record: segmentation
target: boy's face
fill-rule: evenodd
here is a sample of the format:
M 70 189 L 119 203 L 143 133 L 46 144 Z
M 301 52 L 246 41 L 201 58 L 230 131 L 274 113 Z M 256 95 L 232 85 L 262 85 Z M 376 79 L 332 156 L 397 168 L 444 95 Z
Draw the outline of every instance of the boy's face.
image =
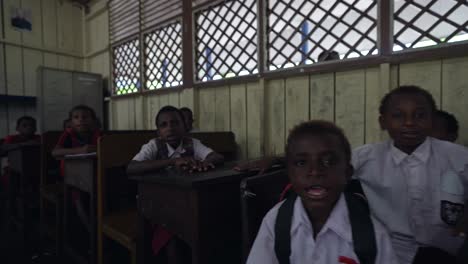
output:
M 386 108 L 385 113 L 379 117 L 381 128 L 387 130 L 390 136 L 394 141 L 394 146 L 409 154 L 413 152 L 419 145 L 423 143 L 427 136 L 431 134 L 433 110 L 425 97 L 420 95 L 403 94 L 399 95 L 398 94 L 391 97 Z
M 184 117 L 184 121 L 187 127 L 187 131 L 191 131 L 193 128 L 193 121 L 194 123 L 193 117 L 191 113 L 187 111 L 182 111 Z
M 72 126 L 74 130 L 81 133 L 86 132 L 91 132 L 94 127 L 95 119 L 94 121 L 92 115 L 89 111 L 83 110 L 76 110 L 72 112 L 71 121 Z
M 159 117 L 157 126 L 159 133 L 160 137 L 172 146 L 178 146 L 182 137 L 185 132 L 184 129 L 185 129 L 183 121 L 178 113 L 174 112 L 163 112 Z
M 343 191 L 348 180 L 351 176 L 353 172 L 352 167 L 346 160 L 346 156 L 343 147 L 336 135 L 300 135 L 294 139 L 289 147 L 287 155 L 288 171 L 288 175 L 294 190 L 301 198 L 305 208 L 310 212 L 313 210 L 321 211 L 326 210 L 331 210 Z
M 28 137 L 34 135 L 36 131 L 36 126 L 34 121 L 30 120 L 22 120 L 17 127 L 17 130 L 20 135 Z

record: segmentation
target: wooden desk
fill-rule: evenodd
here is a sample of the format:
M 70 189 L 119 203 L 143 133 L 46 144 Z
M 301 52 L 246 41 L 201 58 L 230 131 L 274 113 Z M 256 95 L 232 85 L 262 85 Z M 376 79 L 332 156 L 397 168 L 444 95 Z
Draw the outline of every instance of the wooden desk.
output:
M 64 156 L 64 211 L 63 226 L 64 230 L 63 234 L 64 248 L 65 254 L 71 256 L 78 263 L 96 263 L 96 187 L 96 153 L 91 153 L 89 154 Z M 76 212 L 75 205 L 72 205 L 71 194 L 72 188 L 75 188 L 89 195 L 89 211 L 88 220 L 90 228 L 89 233 L 88 246 L 89 252 L 78 252 L 77 248 L 73 245 L 74 239 L 70 236 L 71 234 L 70 230 L 74 228 L 71 224 L 70 214 L 72 210 Z
M 192 263 L 200 264 L 219 263 L 241 263 L 241 227 L 239 193 L 239 183 L 248 174 L 231 170 L 231 165 L 207 172 L 191 174 L 174 170 L 163 170 L 157 173 L 130 177 L 130 179 L 138 181 L 138 206 L 139 218 L 137 250 L 138 263 L 145 264 L 145 248 L 149 246 L 144 244 L 152 234 L 148 226 L 148 222 L 161 225 L 174 233 L 181 239 L 190 245 L 192 250 Z
M 8 160 L 10 173 L 8 193 L 7 198 L 11 207 L 14 207 L 15 213 L 8 221 L 14 223 L 19 227 L 21 231 L 25 253 L 25 257 L 30 257 L 32 252 L 34 233 L 33 224 L 34 210 L 38 208 L 39 193 L 40 151 L 40 144 L 26 144 L 10 145 L 5 150 L 8 154 Z

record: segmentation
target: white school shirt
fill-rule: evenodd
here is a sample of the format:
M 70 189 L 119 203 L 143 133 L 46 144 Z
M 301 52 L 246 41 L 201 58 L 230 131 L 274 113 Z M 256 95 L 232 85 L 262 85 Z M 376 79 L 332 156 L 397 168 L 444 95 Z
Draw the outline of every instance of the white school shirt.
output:
M 446 223 L 453 223 L 462 213 L 463 205 L 468 196 L 467 188 L 468 178 L 467 174 L 468 154 L 468 149 L 462 146 L 428 137 L 412 154 L 408 155 L 395 147 L 392 140 L 363 146 L 353 150 L 353 165 L 355 170 L 354 177 L 360 180 L 369 203 L 372 214 L 387 227 L 390 233 L 395 251 L 401 263 L 411 263 L 419 246 L 431 246 L 443 249 L 452 254 L 461 246 L 463 239 L 452 235 L 452 226 Z
M 135 161 L 139 161 L 156 160 L 157 156 L 158 147 L 157 146 L 156 139 L 151 139 L 149 142 L 142 146 L 140 152 L 136 154 L 133 160 Z M 190 138 L 193 142 L 194 159 L 201 161 L 204 161 L 209 154 L 213 152 L 213 150 L 209 148 L 204 145 L 198 139 Z M 180 144 L 175 150 L 173 147 L 166 143 L 168 150 L 168 155 L 169 159 L 178 158 L 182 156 L 180 155 L 186 152 L 182 145 L 182 140 Z
M 338 264 L 340 256 L 350 258 L 359 263 L 359 259 L 355 253 L 353 247 L 352 232 L 348 213 L 348 209 L 343 193 L 337 202 L 325 224 L 314 240 L 313 235 L 313 229 L 302 202 L 299 196 L 295 201 L 291 227 L 291 247 L 290 264 L 305 264 L 309 263 L 318 264 Z M 247 264 L 279 264 L 274 249 L 275 239 L 275 235 L 274 231 L 277 214 L 282 203 L 279 203 L 268 212 L 264 218 L 247 260 Z M 394 264 L 398 262 L 394 253 L 390 239 L 384 227 L 374 219 L 372 219 L 374 226 L 376 238 L 377 253 L 376 264 Z

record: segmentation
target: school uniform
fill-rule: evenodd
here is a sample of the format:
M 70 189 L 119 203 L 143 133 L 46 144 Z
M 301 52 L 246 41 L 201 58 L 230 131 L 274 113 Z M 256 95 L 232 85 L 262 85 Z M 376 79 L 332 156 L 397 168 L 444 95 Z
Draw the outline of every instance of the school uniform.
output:
M 462 146 L 428 137 L 410 156 L 393 146 L 393 140 L 362 146 L 353 151 L 353 164 L 355 171 L 354 177 L 360 180 L 369 204 L 371 213 L 387 227 L 390 233 L 395 251 L 401 263 L 411 263 L 419 247 L 437 247 L 454 255 L 463 242 L 463 238 L 453 236 L 452 231 L 457 220 L 462 216 L 464 204 L 468 197 L 468 149 Z
M 153 139 L 144 145 L 142 147 L 139 153 L 137 153 L 133 159 L 135 161 L 161 160 L 164 159 L 173 159 L 183 157 L 192 157 L 197 160 L 204 161 L 209 154 L 214 151 L 202 144 L 199 140 L 193 138 L 183 137 L 178 147 L 174 149 L 172 146 L 158 138 Z M 168 243 L 173 236 L 171 232 L 164 228 L 159 226 L 156 226 L 153 233 L 152 246 L 153 255 L 157 255 L 162 248 Z
M 311 263 L 318 264 L 341 263 L 359 263 L 359 260 L 353 249 L 353 243 L 351 226 L 348 212 L 348 208 L 343 193 L 332 210 L 331 214 L 314 240 L 313 234 L 313 228 L 301 199 L 297 198 L 294 203 L 294 212 L 292 217 L 291 230 L 291 247 L 290 264 L 296 264 Z M 253 264 L 264 263 L 275 264 L 279 263 L 275 253 L 275 227 L 276 219 L 280 206 L 284 203 L 279 203 L 268 212 L 264 218 L 248 258 L 247 264 Z M 398 263 L 392 247 L 390 239 L 383 226 L 373 218 L 377 250 L 376 263 L 382 264 L 393 263 Z
M 135 161 L 144 161 L 149 160 L 168 159 L 179 158 L 187 155 L 192 156 L 197 160 L 204 161 L 209 154 L 214 151 L 202 144 L 199 140 L 192 138 L 187 137 L 183 139 L 178 147 L 174 149 L 173 147 L 166 143 L 161 143 L 160 139 L 154 139 L 150 140 L 147 144 L 143 145 L 139 153 L 137 153 L 133 159 Z M 164 154 L 165 158 L 161 156 L 161 144 L 164 144 L 167 149 L 167 155 Z

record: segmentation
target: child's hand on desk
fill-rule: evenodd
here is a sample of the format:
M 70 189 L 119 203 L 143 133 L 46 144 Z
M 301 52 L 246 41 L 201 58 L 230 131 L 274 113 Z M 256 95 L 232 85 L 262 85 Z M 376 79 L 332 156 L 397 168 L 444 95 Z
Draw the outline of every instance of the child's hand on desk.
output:
M 188 170 L 194 166 L 194 165 L 197 161 L 194 159 L 190 157 L 180 157 L 182 158 L 178 158 L 174 159 L 174 165 L 177 169 L 184 170 Z
M 191 167 L 189 170 L 190 173 L 197 172 L 201 172 L 206 171 L 210 169 L 214 169 L 215 168 L 214 164 L 208 162 L 200 161 L 196 161 Z
M 90 153 L 95 152 L 97 151 L 97 147 L 94 145 L 84 145 L 81 149 L 82 153 Z

